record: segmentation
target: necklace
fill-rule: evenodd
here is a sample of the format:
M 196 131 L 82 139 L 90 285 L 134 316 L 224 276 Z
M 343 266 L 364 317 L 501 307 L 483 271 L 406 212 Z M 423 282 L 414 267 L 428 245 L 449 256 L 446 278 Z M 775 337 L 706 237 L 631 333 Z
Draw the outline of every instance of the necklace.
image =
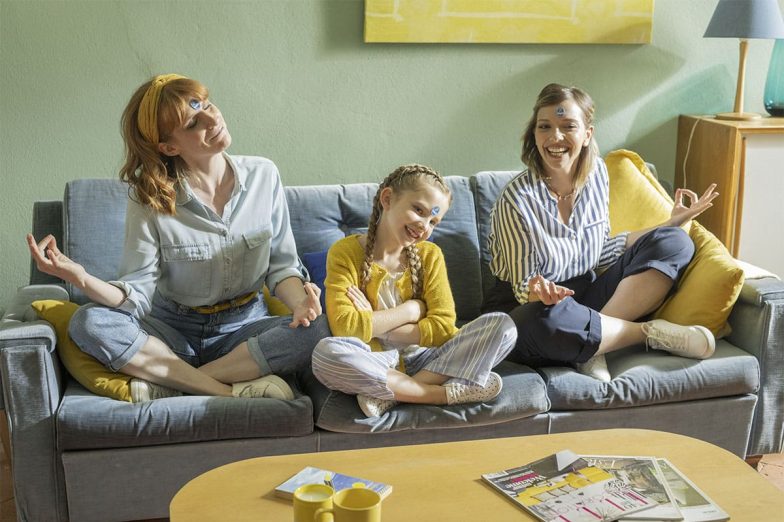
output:
M 553 193 L 559 202 L 566 200 L 573 197 L 576 193 L 576 188 L 572 187 L 572 190 L 568 193 L 564 194 L 560 194 L 560 193 L 553 189 L 549 182 L 551 178 L 547 177 L 543 177 L 542 180 L 545 184 L 549 191 Z

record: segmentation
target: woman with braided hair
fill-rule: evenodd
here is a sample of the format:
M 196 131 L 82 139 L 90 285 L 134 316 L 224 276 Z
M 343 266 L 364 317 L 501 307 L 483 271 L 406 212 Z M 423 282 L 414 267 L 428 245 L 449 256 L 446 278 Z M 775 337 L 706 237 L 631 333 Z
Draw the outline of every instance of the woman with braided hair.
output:
M 275 164 L 266 158 L 226 154 L 232 140 L 222 115 L 201 83 L 178 75 L 159 75 L 137 88 L 121 118 L 127 158 L 119 176 L 129 187 L 124 251 L 118 281 L 102 281 L 60 252 L 52 234 L 38 242 L 28 234 L 28 247 L 39 270 L 62 279 L 81 289 L 92 302 L 81 307 L 72 317 L 68 333 L 80 348 L 110 369 L 132 376 L 130 391 L 133 403 L 188 394 L 232 397 L 294 399 L 293 391 L 280 375 L 290 375 L 308 365 L 316 342 L 329 333 L 321 311 L 318 287 L 310 282 L 297 255 L 280 178 Z M 264 284 L 291 308 L 291 317 L 271 317 L 259 292 Z
M 399 402 L 448 405 L 492 400 L 500 393 L 503 379 L 491 369 L 507 355 L 516 342 L 516 332 L 513 322 L 505 313 L 494 313 L 481 316 L 459 330 L 455 327 L 456 314 L 442 251 L 434 243 L 426 241 L 443 218 L 451 202 L 451 193 L 444 180 L 438 173 L 423 165 L 405 165 L 392 172 L 380 185 L 374 199 L 367 234 L 348 236 L 331 246 L 327 259 L 326 298 L 327 317 L 334 337 L 322 339 L 313 352 L 313 374 L 329 388 L 357 395 L 359 406 L 368 417 L 380 416 Z

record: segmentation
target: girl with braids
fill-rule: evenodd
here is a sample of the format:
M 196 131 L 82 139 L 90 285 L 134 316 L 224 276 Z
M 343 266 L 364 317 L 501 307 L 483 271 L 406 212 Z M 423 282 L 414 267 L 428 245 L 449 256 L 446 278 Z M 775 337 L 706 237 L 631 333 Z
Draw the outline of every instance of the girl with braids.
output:
M 80 348 L 109 368 L 134 377 L 130 382 L 132 401 L 137 402 L 183 394 L 294 399 L 289 385 L 276 374 L 291 374 L 309 364 L 313 345 L 330 332 L 320 310 L 318 286 L 311 284 L 296 252 L 283 190 L 276 166 L 269 159 L 225 154 L 232 140 L 220 111 L 209 99 L 207 90 L 201 83 L 178 75 L 160 75 L 145 83 L 134 93 L 122 116 L 122 129 L 127 157 L 119 175 L 129 186 L 124 252 L 118 280 L 106 282 L 87 273 L 84 268 L 61 253 L 51 235 L 38 242 L 28 234 L 28 246 L 39 270 L 67 281 L 83 291 L 94 302 L 81 307 L 71 319 L 69 334 Z M 270 317 L 259 291 L 264 284 L 294 311 L 291 317 Z
M 506 314 L 498 313 L 484 315 L 458 330 L 455 326 L 456 314 L 442 252 L 434 243 L 426 241 L 446 213 L 451 202 L 451 194 L 443 178 L 433 170 L 421 165 L 406 165 L 395 170 L 381 183 L 375 196 L 367 234 L 349 236 L 336 242 L 330 249 L 327 260 L 326 295 L 327 317 L 334 337 L 320 340 L 313 354 L 313 374 L 329 388 L 357 395 L 359 406 L 367 417 L 381 416 L 398 402 L 446 405 L 488 401 L 500 394 L 503 379 L 490 370 L 502 360 L 516 342 L 515 326 Z

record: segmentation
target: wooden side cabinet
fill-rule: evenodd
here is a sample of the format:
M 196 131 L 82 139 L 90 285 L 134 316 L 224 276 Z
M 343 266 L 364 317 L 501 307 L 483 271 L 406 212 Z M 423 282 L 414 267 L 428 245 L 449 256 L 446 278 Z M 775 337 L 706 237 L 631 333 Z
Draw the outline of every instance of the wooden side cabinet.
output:
M 679 120 L 674 186 L 678 188 L 686 187 L 700 194 L 712 183 L 716 183 L 720 195 L 709 210 L 696 219 L 724 243 L 733 256 L 766 269 L 784 277 L 784 118 L 764 118 L 754 121 L 729 121 L 717 120 L 711 116 L 694 116 L 680 115 Z

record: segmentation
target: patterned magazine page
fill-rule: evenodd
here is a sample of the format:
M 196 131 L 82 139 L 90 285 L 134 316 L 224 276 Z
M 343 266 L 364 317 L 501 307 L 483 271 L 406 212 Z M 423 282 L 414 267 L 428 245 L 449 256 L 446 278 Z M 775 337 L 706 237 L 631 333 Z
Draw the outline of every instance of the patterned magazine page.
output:
M 635 491 L 629 484 L 598 467 L 590 465 L 571 451 L 565 450 L 520 467 L 482 475 L 483 480 L 541 520 L 556 522 L 592 522 L 617 520 L 625 515 L 655 506 L 655 501 Z
M 299 487 L 306 484 L 329 484 L 336 492 L 345 489 L 353 487 L 357 484 L 362 484 L 367 488 L 378 492 L 382 499 L 389 495 L 392 490 L 392 486 L 387 484 L 350 476 L 343 474 L 321 469 L 314 467 L 306 467 L 289 479 L 275 488 L 275 495 L 283 498 L 292 499 L 294 491 Z
M 730 519 L 729 515 L 725 512 L 700 490 L 674 466 L 667 459 L 659 458 L 657 462 L 668 485 L 684 517 L 684 522 L 722 522 Z
M 628 456 L 591 456 L 581 455 L 591 465 L 599 467 L 611 473 L 617 478 L 627 482 L 635 491 L 656 501 L 656 506 L 624 517 L 623 520 L 682 520 L 683 516 L 673 498 L 659 468 L 654 457 Z

